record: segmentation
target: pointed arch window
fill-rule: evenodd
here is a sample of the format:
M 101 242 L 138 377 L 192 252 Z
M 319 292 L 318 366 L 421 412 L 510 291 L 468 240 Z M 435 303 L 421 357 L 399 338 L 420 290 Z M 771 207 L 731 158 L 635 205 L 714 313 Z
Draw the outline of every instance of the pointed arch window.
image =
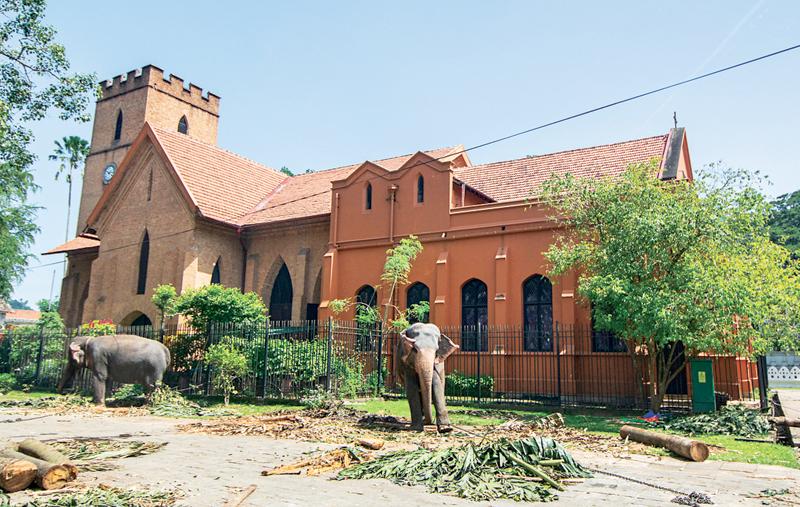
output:
M 139 264 L 136 294 L 144 294 L 146 290 L 149 255 L 149 234 L 147 230 L 145 230 L 140 249 Z
M 117 116 L 114 134 L 114 142 L 120 141 L 122 132 L 123 120 L 123 114 L 120 109 Z
M 602 352 L 627 352 L 627 347 L 624 341 L 617 337 L 613 331 L 601 330 L 595 328 L 595 310 L 593 306 L 590 308 L 591 314 L 592 351 L 597 353 Z
M 419 175 L 417 181 L 417 203 L 423 203 L 424 201 L 424 179 L 422 175 Z
M 547 277 L 537 274 L 528 278 L 523 284 L 523 309 L 524 331 L 524 351 L 552 351 L 553 347 L 552 287 L 551 283 Z
M 375 289 L 369 285 L 364 285 L 356 292 L 356 318 L 357 324 L 355 348 L 359 351 L 370 351 L 375 350 L 376 346 L 375 339 L 380 334 L 376 332 L 375 325 L 363 321 L 359 317 L 365 315 L 369 310 L 365 307 L 377 308 L 377 294 Z
M 270 297 L 269 310 L 269 316 L 271 321 L 290 321 L 292 318 L 292 310 L 293 288 L 291 277 L 288 268 L 284 262 L 280 269 L 273 285 Z
M 407 293 L 407 304 L 406 308 L 411 308 L 411 306 L 422 302 L 426 302 L 430 303 L 430 291 L 427 285 L 421 282 L 417 282 L 408 287 Z M 429 312 L 420 320 L 416 320 L 416 316 L 408 318 L 411 323 L 418 322 L 428 322 Z
M 488 351 L 488 340 L 485 327 L 488 323 L 488 292 L 486 284 L 478 279 L 471 279 L 462 286 L 462 351 L 477 351 L 480 343 L 480 351 Z
M 220 284 L 221 282 L 220 263 L 220 259 L 218 258 L 214 265 L 212 272 L 210 284 Z
M 186 134 L 188 134 L 188 122 L 186 117 L 185 115 L 180 118 L 177 129 L 179 133 Z
M 371 210 L 372 208 L 372 187 L 371 183 L 367 183 L 367 185 L 365 191 L 365 209 L 367 210 Z

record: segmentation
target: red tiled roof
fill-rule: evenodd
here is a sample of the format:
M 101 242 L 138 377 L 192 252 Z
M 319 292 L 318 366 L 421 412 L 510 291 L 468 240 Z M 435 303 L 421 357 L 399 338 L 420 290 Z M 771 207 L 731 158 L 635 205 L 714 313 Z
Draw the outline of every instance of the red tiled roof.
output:
M 98 237 L 92 234 L 88 234 L 84 233 L 61 245 L 44 252 L 43 255 L 48 255 L 60 253 L 75 253 L 79 251 L 87 251 L 98 248 L 100 244 Z
M 40 320 L 41 315 L 40 311 L 32 310 L 12 309 L 12 310 L 6 313 L 6 321 L 10 323 L 19 322 L 32 322 Z
M 294 176 L 284 181 L 249 213 L 241 218 L 240 223 L 248 225 L 276 222 L 290 219 L 328 214 L 331 209 L 331 182 L 346 178 L 363 164 L 359 163 L 327 170 Z M 373 163 L 380 166 L 389 171 L 397 170 L 411 158 L 414 154 L 409 154 L 375 161 Z M 434 158 L 444 158 L 458 147 L 446 147 L 423 152 Z
M 225 222 L 236 223 L 237 218 L 249 212 L 267 195 L 288 178 L 284 174 L 240 156 L 206 143 L 201 142 L 181 133 L 164 130 L 153 127 L 153 131 L 185 186 L 196 206 L 205 217 Z
M 505 161 L 454 169 L 455 177 L 497 201 L 520 199 L 531 195 L 553 174 L 564 175 L 570 173 L 577 177 L 613 176 L 622 173 L 628 164 L 648 161 L 653 158 L 662 158 L 669 136 L 668 134 L 641 139 L 529 157 L 515 160 Z

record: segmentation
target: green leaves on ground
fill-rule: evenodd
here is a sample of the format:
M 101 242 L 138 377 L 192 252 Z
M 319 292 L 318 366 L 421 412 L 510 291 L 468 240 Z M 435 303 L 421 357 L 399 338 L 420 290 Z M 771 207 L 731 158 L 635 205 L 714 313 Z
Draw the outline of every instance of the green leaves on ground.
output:
M 446 493 L 477 501 L 482 501 L 506 498 L 521 501 L 549 501 L 557 498 L 550 490 L 549 482 L 561 479 L 591 477 L 589 473 L 573 460 L 570 454 L 554 440 L 546 437 L 532 437 L 524 440 L 510 441 L 505 439 L 482 446 L 473 444 L 436 450 L 399 451 L 387 454 L 376 459 L 344 470 L 339 474 L 338 479 L 361 479 L 384 478 L 401 485 L 426 485 L 431 492 Z M 532 478 L 543 479 L 535 483 Z
M 28 507 L 105 507 L 114 506 L 137 507 L 169 507 L 175 505 L 181 495 L 176 490 L 154 491 L 140 488 L 132 489 L 125 489 L 100 486 L 77 492 L 66 492 L 60 493 L 56 491 L 45 497 L 40 497 L 29 500 L 23 506 Z
M 677 418 L 664 424 L 664 429 L 690 435 L 703 434 L 733 435 L 744 437 L 752 437 L 766 434 L 769 430 L 770 426 L 765 416 L 757 410 L 747 408 L 741 405 L 725 405 L 717 413 L 696 415 Z

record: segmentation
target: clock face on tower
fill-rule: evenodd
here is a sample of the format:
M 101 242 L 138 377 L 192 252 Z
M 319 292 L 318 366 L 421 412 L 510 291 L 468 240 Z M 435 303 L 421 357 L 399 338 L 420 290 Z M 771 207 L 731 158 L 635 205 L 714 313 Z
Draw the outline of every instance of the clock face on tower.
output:
M 112 163 L 113 164 L 108 164 L 105 168 L 103 172 L 103 185 L 108 184 L 114 175 L 116 170 L 116 166 Z

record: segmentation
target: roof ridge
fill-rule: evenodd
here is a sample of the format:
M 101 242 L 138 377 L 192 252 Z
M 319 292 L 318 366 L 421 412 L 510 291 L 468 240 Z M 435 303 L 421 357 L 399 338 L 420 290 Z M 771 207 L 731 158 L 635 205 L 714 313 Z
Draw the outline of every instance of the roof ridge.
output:
M 433 151 L 448 149 L 451 151 L 461 145 L 452 145 L 454 146 L 449 146 L 424 150 L 419 150 L 412 153 L 405 154 L 387 157 L 380 159 L 366 159 L 362 161 L 326 169 L 317 170 L 310 173 L 306 173 L 295 175 L 296 176 L 302 176 L 310 174 L 317 174 L 331 171 L 344 169 L 351 166 L 359 166 L 366 162 L 377 163 L 393 159 L 406 157 L 410 157 L 420 152 L 426 154 Z
M 285 177 L 284 173 L 280 172 L 280 171 L 242 155 L 234 152 L 230 150 L 211 143 L 207 143 L 192 137 L 186 134 L 182 134 L 151 125 L 152 130 L 158 134 L 163 133 L 169 136 L 184 136 L 186 140 L 227 154 L 249 163 L 260 167 Z
M 490 162 L 459 168 L 454 168 L 454 171 L 460 172 L 496 164 L 500 164 L 525 160 L 580 151 L 590 150 L 631 143 L 662 138 L 668 138 L 670 133 L 656 135 L 633 139 L 585 147 L 575 148 L 536 155 L 531 155 L 513 159 Z

